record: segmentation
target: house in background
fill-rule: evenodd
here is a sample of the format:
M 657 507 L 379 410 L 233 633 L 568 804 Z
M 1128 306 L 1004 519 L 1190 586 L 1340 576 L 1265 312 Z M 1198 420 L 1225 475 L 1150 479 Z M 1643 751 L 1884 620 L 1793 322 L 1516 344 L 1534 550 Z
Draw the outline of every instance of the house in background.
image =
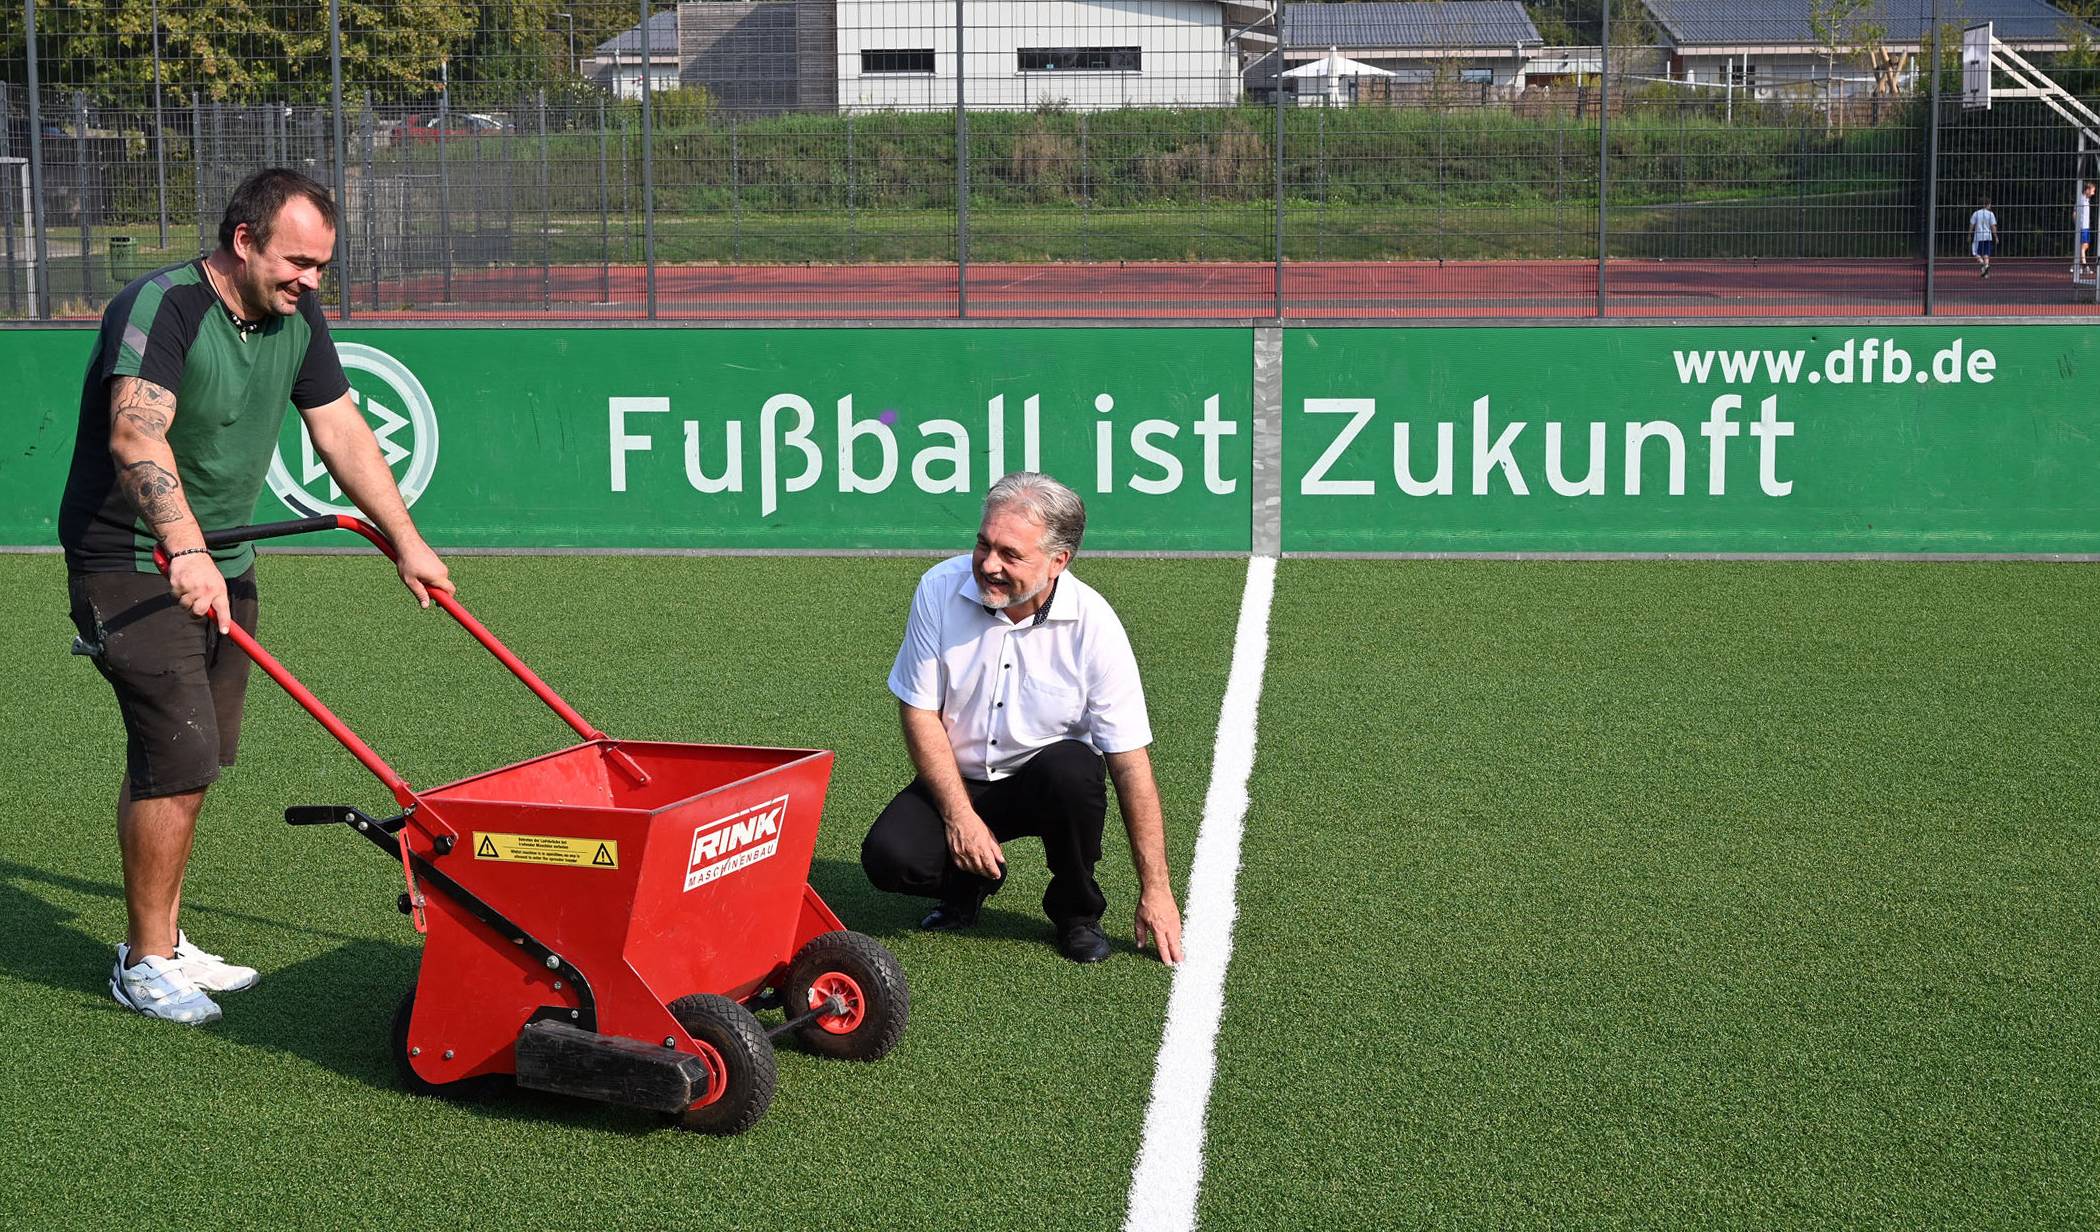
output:
M 1482 86 L 1523 87 L 1527 63 L 1544 42 L 1519 0 L 1410 0 L 1406 2 L 1340 0 L 1332 3 L 1286 3 L 1283 16 L 1284 68 L 1291 72 L 1321 60 L 1345 58 L 1381 70 L 1378 81 L 1389 87 L 1423 87 L 1442 82 Z M 1251 65 L 1247 80 L 1250 95 L 1266 98 L 1274 87 L 1276 68 L 1272 61 Z M 1334 85 L 1318 75 L 1286 77 L 1286 90 L 1332 97 Z
M 1807 0 L 1641 0 L 1669 45 L 1668 75 L 1679 80 L 1742 87 L 1768 97 L 1776 90 L 1820 88 L 1829 79 L 1839 95 L 1871 91 L 1873 78 L 1865 63 L 1866 41 L 1888 53 L 1919 55 L 1929 44 L 1932 9 L 1927 5 L 1881 0 L 1860 10 L 1849 29 L 1840 26 L 1839 53 L 1844 63 L 1833 65 L 1811 26 Z M 1937 0 L 1940 24 L 1955 30 L 1989 20 L 1999 41 L 2024 54 L 2064 51 L 2076 35 L 2100 43 L 2100 30 L 2040 0 Z
M 639 98 L 644 75 L 642 31 L 638 25 L 598 45 L 583 66 L 585 75 L 618 98 Z M 648 52 L 649 76 L 656 90 L 676 89 L 679 83 L 678 12 L 674 10 L 654 15 L 649 22 Z
M 649 56 L 657 89 L 704 88 L 720 109 L 739 114 L 768 114 L 798 110 L 832 110 L 835 106 L 832 70 L 835 54 L 832 0 L 691 0 L 651 19 Z M 641 41 L 639 24 L 600 46 L 586 70 L 618 97 L 639 97 Z
M 1238 101 L 1240 51 L 1269 41 L 1253 28 L 1269 22 L 1269 5 L 1228 0 L 963 0 L 964 100 L 970 109 L 996 109 L 1218 106 Z M 954 105 L 957 7 L 953 0 L 837 0 L 838 106 L 845 111 L 945 109 Z
M 951 109 L 955 100 L 956 5 L 953 0 L 691 0 L 651 19 L 649 59 L 656 88 L 702 87 L 729 113 Z M 1239 101 L 1241 56 L 1264 54 L 1273 42 L 1271 6 L 1248 0 L 963 0 L 964 98 L 971 109 L 1225 106 Z M 585 71 L 619 97 L 638 97 L 642 78 L 640 25 L 598 46 Z

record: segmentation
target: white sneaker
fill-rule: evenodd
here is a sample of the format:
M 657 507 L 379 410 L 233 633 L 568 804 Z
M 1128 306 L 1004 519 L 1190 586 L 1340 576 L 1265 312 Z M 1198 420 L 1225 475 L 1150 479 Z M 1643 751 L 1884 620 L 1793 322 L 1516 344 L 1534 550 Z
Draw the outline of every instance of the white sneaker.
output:
M 221 1010 L 191 979 L 175 960 L 149 955 L 127 967 L 128 946 L 118 944 L 116 964 L 110 980 L 111 992 L 118 1002 L 144 1015 L 190 1025 L 205 1025 L 221 1018 Z
M 259 981 L 259 974 L 254 968 L 227 963 L 221 956 L 203 951 L 190 943 L 185 933 L 179 930 L 173 958 L 195 986 L 207 992 L 222 993 L 241 991 L 253 986 Z

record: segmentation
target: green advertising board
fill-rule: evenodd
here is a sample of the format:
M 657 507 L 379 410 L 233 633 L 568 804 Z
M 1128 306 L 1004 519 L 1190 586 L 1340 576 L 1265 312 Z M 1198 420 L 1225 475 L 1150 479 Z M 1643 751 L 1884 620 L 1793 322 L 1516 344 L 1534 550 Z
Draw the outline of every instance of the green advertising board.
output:
M 2100 333 L 2081 325 L 1841 327 L 1210 328 L 342 329 L 337 335 L 356 395 L 428 537 L 446 548 L 959 550 L 969 542 L 985 486 L 1006 469 L 1048 469 L 1088 500 L 1090 550 L 1245 552 L 1259 539 L 1291 552 L 1747 554 L 1810 553 L 2100 554 Z M 0 386 L 10 391 L 0 451 L 0 545 L 50 546 L 91 333 L 77 328 L 0 331 Z M 349 508 L 289 415 L 257 521 Z M 1280 336 L 1281 380 L 1257 408 L 1255 376 Z
M 1958 553 L 2091 554 L 2100 551 L 2100 333 L 2087 326 L 1887 327 L 1849 324 L 1829 327 L 1333 328 L 1286 330 L 1283 341 L 1283 548 L 1287 551 L 1473 553 Z
M 1090 507 L 1089 549 L 1243 551 L 1250 547 L 1251 378 L 1245 329 L 720 329 L 339 329 L 339 346 L 356 395 L 427 538 L 446 547 L 702 549 L 966 549 L 989 481 L 1009 470 L 1046 469 L 1077 488 Z M 76 329 L 0 333 L 0 381 L 13 392 L 6 460 L 0 462 L 0 544 L 53 544 L 55 508 L 73 446 L 81 377 L 93 334 Z M 296 416 L 288 416 L 256 521 L 354 509 L 329 480 Z

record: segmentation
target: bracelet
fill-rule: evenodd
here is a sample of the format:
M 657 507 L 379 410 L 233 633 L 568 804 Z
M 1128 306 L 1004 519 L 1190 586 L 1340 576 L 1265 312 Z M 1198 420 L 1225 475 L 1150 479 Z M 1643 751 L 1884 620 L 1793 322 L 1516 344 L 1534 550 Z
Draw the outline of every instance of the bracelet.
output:
M 207 553 L 211 550 L 207 547 L 199 546 L 179 550 L 168 554 L 168 560 L 172 563 L 175 559 L 192 554 Z

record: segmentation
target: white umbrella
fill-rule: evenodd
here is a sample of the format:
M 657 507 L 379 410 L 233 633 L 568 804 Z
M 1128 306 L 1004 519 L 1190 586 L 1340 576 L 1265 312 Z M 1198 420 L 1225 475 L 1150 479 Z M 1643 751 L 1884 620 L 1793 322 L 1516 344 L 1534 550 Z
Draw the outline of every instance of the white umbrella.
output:
M 1332 48 L 1324 58 L 1285 71 L 1283 76 L 1294 78 L 1318 77 L 1335 78 L 1347 76 L 1392 76 L 1391 71 L 1341 55 L 1336 48 Z
M 1339 54 L 1338 49 L 1331 47 L 1329 53 L 1323 58 L 1284 72 L 1285 77 L 1316 80 L 1315 93 L 1325 93 L 1329 105 L 1341 105 L 1346 101 L 1342 81 L 1343 77 L 1392 76 L 1392 72 Z

